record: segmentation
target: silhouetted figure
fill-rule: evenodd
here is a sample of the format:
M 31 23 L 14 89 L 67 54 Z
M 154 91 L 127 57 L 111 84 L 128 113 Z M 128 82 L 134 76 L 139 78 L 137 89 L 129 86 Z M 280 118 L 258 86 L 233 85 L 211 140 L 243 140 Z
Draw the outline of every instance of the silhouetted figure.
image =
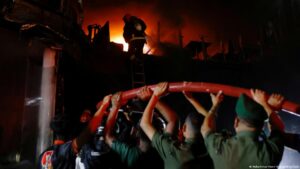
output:
M 135 16 L 131 16 L 130 14 L 126 14 L 123 18 L 123 20 L 125 23 L 125 25 L 123 29 L 124 30 L 123 35 L 124 38 L 126 43 L 129 45 L 128 52 L 129 55 L 131 60 L 134 60 L 135 58 L 139 58 L 141 57 L 143 53 L 143 49 L 144 45 L 146 42 L 146 36 L 145 32 L 146 28 L 146 25 L 143 20 Z

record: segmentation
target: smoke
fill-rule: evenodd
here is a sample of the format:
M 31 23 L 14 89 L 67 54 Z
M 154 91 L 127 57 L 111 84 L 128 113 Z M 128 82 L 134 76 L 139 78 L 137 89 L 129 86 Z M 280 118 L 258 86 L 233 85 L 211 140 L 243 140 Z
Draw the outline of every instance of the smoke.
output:
M 187 45 L 189 41 L 194 40 L 199 41 L 201 36 L 205 37 L 206 41 L 212 42 L 212 44 L 208 49 L 208 53 L 218 52 L 220 41 L 226 42 L 229 40 L 237 41 L 238 37 L 242 35 L 244 41 L 250 40 L 255 41 L 258 33 L 255 27 L 257 25 L 251 25 L 243 18 L 239 17 L 239 11 L 242 11 L 238 5 L 225 1 L 218 0 L 214 1 L 194 0 L 168 0 L 113 0 L 107 1 L 89 0 L 85 5 L 85 10 L 84 28 L 89 24 L 100 23 L 98 24 L 104 24 L 108 19 L 110 22 L 111 36 L 122 35 L 123 23 L 122 18 L 124 14 L 128 13 L 140 17 L 146 22 L 147 26 L 146 32 L 151 40 L 150 45 L 155 46 L 158 34 L 157 22 L 160 22 L 160 41 L 168 43 L 179 44 L 179 29 L 182 33 L 183 37 L 183 46 Z
M 129 0 L 125 1 L 121 0 L 103 1 L 97 1 L 93 0 L 95 1 L 91 1 L 86 4 L 86 9 L 89 10 L 95 10 L 99 11 L 100 14 L 102 12 L 100 11 L 105 11 L 108 9 L 120 9 L 125 11 L 123 15 L 126 13 L 133 13 L 133 14 L 138 16 L 143 15 L 147 15 L 146 13 L 153 15 L 159 19 L 163 21 L 167 21 L 167 23 L 171 26 L 176 26 L 174 27 L 182 26 L 183 22 L 183 19 L 180 12 L 180 8 L 181 8 L 178 2 L 170 0 L 166 0 L 162 1 L 158 0 Z M 115 15 L 120 15 L 117 13 L 115 13 Z

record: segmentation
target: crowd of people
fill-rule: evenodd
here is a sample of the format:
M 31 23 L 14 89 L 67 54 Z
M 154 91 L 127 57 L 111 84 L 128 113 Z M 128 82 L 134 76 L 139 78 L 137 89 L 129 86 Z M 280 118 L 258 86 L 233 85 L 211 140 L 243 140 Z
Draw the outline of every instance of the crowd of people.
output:
M 128 115 L 121 111 L 121 107 L 126 105 L 128 101 L 123 99 L 121 92 L 105 96 L 93 118 L 90 112 L 85 111 L 79 120 L 87 125 L 77 137 L 69 140 L 65 137 L 68 133 L 65 115 L 59 114 L 51 121 L 50 126 L 54 132 L 55 136 L 54 144 L 42 153 L 39 160 L 39 169 L 46 169 L 50 168 L 59 169 L 127 168 L 132 169 L 162 168 L 169 169 L 192 169 L 196 168 L 211 169 L 236 169 L 277 167 L 282 159 L 284 148 L 284 124 L 276 112 L 281 109 L 284 98 L 278 94 L 273 94 L 268 97 L 264 91 L 256 89 L 251 89 L 251 97 L 241 94 L 237 101 L 235 109 L 237 115 L 234 121 L 235 136 L 224 132 L 220 133 L 216 131 L 216 117 L 224 96 L 221 91 L 216 94 L 210 94 L 212 105 L 208 111 L 190 92 L 183 92 L 183 94 L 196 111 L 188 114 L 181 125 L 178 112 L 176 112 L 160 98 L 168 93 L 168 82 L 161 82 L 153 90 L 146 86 L 141 88 L 137 94 L 138 99 L 146 103 L 140 118 L 134 120 Z M 267 137 L 262 130 L 267 118 L 270 133 Z M 121 115 L 127 124 L 122 126 L 118 120 Z M 159 120 L 158 114 L 165 120 Z

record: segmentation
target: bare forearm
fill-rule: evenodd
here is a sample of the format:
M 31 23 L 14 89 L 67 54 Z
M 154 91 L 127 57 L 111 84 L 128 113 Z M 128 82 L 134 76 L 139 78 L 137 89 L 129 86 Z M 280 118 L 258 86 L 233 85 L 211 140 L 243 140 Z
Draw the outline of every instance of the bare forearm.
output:
M 146 108 L 141 119 L 141 123 L 140 125 L 142 129 L 148 137 L 151 140 L 154 134 L 155 130 L 152 124 L 153 111 L 155 106 L 158 101 L 158 97 L 154 95 L 153 94 Z
M 265 104 L 263 104 L 263 106 L 265 110 L 266 111 L 269 118 L 269 123 L 271 127 L 271 130 L 278 130 L 282 132 L 284 132 L 284 124 L 280 117 L 269 105 Z
M 160 101 L 158 101 L 158 103 L 156 105 L 157 110 L 158 110 L 167 122 L 166 130 L 165 131 L 169 133 L 173 133 L 175 128 L 177 124 L 178 118 L 176 113 L 166 104 Z
M 88 125 L 73 142 L 73 147 L 76 153 L 78 153 L 82 146 L 88 142 L 91 138 L 92 136 L 96 131 L 99 125 L 102 121 L 104 114 L 105 113 L 99 113 L 96 115 L 95 113 L 95 115 L 91 120 Z
M 112 143 L 115 138 L 113 134 L 113 129 L 115 125 L 118 113 L 119 107 L 113 107 L 110 112 L 106 123 L 105 130 L 105 141 L 111 148 Z
M 94 133 L 95 133 L 105 114 L 105 112 L 109 105 L 109 101 L 110 97 L 109 95 L 104 98 L 102 103 L 100 107 L 97 111 L 94 116 L 90 121 L 87 127 L 82 131 L 78 137 L 74 139 L 72 143 L 73 149 L 77 154 L 83 145 L 89 141 Z
M 109 104 L 104 104 L 103 106 L 103 102 L 102 104 L 99 108 L 94 115 L 94 117 L 100 115 L 98 114 L 103 114 L 107 109 L 109 106 Z
M 155 108 L 157 101 L 158 103 L 158 97 L 154 95 L 153 94 L 148 104 L 145 109 L 141 120 L 141 124 L 151 124 L 153 114 L 154 106 Z
M 204 116 L 207 116 L 208 114 L 208 112 L 199 102 L 194 99 L 188 99 L 188 100 L 193 106 L 196 110 L 196 111 Z
M 201 133 L 204 138 L 209 132 L 214 132 L 216 129 L 215 119 L 218 107 L 219 106 L 213 106 L 210 110 L 205 118 L 201 128 Z
M 168 122 L 177 121 L 178 118 L 177 117 L 176 113 L 166 104 L 160 101 L 158 101 L 155 107 L 157 108 L 157 109 L 165 119 Z
M 107 109 L 109 105 L 110 104 L 104 104 L 104 105 L 102 104 L 95 114 L 94 115 L 94 116 L 89 123 L 88 128 L 87 128 L 90 133 L 93 134 L 95 133 L 100 123 L 101 123 L 104 116 L 105 112 Z

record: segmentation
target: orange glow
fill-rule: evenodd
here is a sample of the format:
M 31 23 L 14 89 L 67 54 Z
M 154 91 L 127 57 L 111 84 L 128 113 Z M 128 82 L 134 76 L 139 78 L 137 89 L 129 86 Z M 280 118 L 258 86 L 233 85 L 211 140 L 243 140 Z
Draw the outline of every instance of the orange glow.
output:
M 125 41 L 123 37 L 121 35 L 117 35 L 115 36 L 111 36 L 111 41 L 116 43 L 123 44 L 123 51 L 128 51 L 128 45 Z
M 159 50 L 154 47 L 157 45 L 157 38 L 158 22 L 160 22 L 160 42 L 164 42 L 168 43 L 179 44 L 178 34 L 179 28 L 175 26 L 171 23 L 165 18 L 160 16 L 155 10 L 154 6 L 150 5 L 146 7 L 144 6 L 142 7 L 137 4 L 129 4 L 126 8 L 114 7 L 107 8 L 103 8 L 100 10 L 85 10 L 85 17 L 83 27 L 86 30 L 87 25 L 96 23 L 102 25 L 108 20 L 110 24 L 110 37 L 111 41 L 118 43 L 123 44 L 124 51 L 128 51 L 128 44 L 126 44 L 122 36 L 124 23 L 122 20 L 124 14 L 128 13 L 136 15 L 145 21 L 147 25 L 146 34 L 148 35 L 148 39 L 143 51 L 146 53 L 151 49 L 148 54 L 152 54 L 159 55 Z M 194 24 L 190 17 L 186 15 L 182 15 L 183 20 L 185 20 L 185 24 L 182 26 L 183 42 L 183 46 L 187 45 L 189 41 L 194 40 L 200 40 L 200 35 L 205 35 L 207 41 L 214 42 L 215 38 L 214 34 L 203 24 Z M 210 45 L 209 51 L 212 47 Z
M 120 9 L 114 8 L 116 9 L 110 9 L 102 10 L 101 12 L 92 10 L 93 11 L 85 11 L 85 17 L 83 25 L 83 28 L 87 35 L 87 26 L 90 24 L 98 24 L 102 25 L 107 21 L 109 21 L 110 31 L 110 40 L 113 42 L 118 43 L 123 45 L 123 51 L 128 51 L 128 45 L 125 41 L 123 37 L 123 29 L 124 23 L 122 20 L 123 14 L 127 13 L 125 9 Z M 156 20 L 151 18 L 147 16 L 141 16 L 142 20 L 143 18 L 147 23 L 147 27 L 146 34 L 149 35 L 148 33 L 152 30 L 155 30 L 155 26 L 151 26 L 155 24 Z M 152 54 L 152 52 L 149 41 L 145 45 L 143 51 L 145 53 Z M 105 15 L 105 17 L 96 17 L 98 16 L 102 16 Z M 150 22 L 149 20 L 153 21 L 155 22 Z
M 99 3 L 98 6 L 93 6 L 94 3 L 88 3 L 84 11 L 84 15 L 83 28 L 86 29 L 86 26 L 90 24 L 103 24 L 108 20 L 110 24 L 110 33 L 112 41 L 116 42 L 120 42 L 126 46 L 122 38 L 122 35 L 124 23 L 122 20 L 123 16 L 128 13 L 137 16 L 145 21 L 147 27 L 146 32 L 149 38 L 145 47 L 144 52 L 147 52 L 150 46 L 152 50 L 149 54 L 160 56 L 164 55 L 164 50 L 159 43 L 166 44 L 179 45 L 179 43 L 183 42 L 183 47 L 187 45 L 190 41 L 201 41 L 201 36 L 205 37 L 205 41 L 211 43 L 207 50 L 210 56 L 222 51 L 220 48 L 220 41 L 226 47 L 229 40 L 237 41 L 241 35 L 244 42 L 257 43 L 257 25 L 253 25 L 245 19 L 240 18 L 233 10 L 224 9 L 219 6 L 217 6 L 213 3 L 207 6 L 193 6 L 193 3 L 182 4 L 182 9 L 180 3 L 168 4 L 168 2 L 156 0 L 154 1 L 119 1 L 115 4 L 112 2 L 104 3 Z M 180 31 L 183 36 L 178 36 Z M 189 6 L 193 8 L 185 8 Z M 128 47 L 124 47 L 125 51 Z
M 149 45 L 145 44 L 144 48 L 143 49 L 143 53 L 146 54 L 154 54 L 151 52 L 153 52 L 150 47 Z
M 123 51 L 128 51 L 128 45 L 125 41 L 122 35 L 111 35 L 111 41 L 117 43 L 122 44 L 123 46 Z M 144 54 L 151 54 L 151 51 L 149 45 L 145 44 L 143 51 Z M 119 33 L 122 34 L 122 32 Z

